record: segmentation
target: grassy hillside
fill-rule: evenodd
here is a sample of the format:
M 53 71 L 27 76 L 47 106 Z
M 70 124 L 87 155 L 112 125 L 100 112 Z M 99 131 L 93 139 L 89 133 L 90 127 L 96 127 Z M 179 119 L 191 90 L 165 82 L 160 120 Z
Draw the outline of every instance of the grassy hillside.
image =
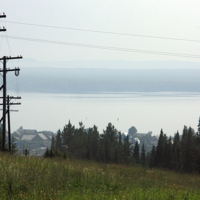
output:
M 25 157 L 11 156 L 7 154 L 0 154 L 0 199 L 50 199 L 54 200 L 59 199 L 63 200 L 66 199 L 78 199 L 82 200 L 95 199 L 117 200 L 138 199 L 158 200 L 165 199 L 195 199 L 193 200 L 200 199 L 200 179 L 199 175 L 189 175 L 153 169 L 153 170 L 138 167 L 107 164 L 100 164 L 82 161 L 68 159 L 64 160 L 54 159 L 47 159 L 32 157 Z

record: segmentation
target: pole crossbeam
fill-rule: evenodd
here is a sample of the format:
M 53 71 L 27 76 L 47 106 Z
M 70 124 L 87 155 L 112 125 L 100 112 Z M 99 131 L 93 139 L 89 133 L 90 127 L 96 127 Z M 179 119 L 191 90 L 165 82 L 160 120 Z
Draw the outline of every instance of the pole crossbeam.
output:
M 7 29 L 4 28 L 0 29 L 0 32 L 5 32 L 6 30 Z
M 6 98 L 9 98 L 10 100 L 13 99 L 21 99 L 21 97 L 17 96 L 18 97 L 10 96 Z M 3 97 L 0 97 L 1 100 Z
M 20 56 L 13 57 L 9 56 L 2 56 L 4 57 L 0 58 L 0 60 L 4 60 L 4 59 L 8 60 L 15 59 L 22 59 L 24 57 Z
M 10 104 L 5 104 L 8 105 L 21 105 L 21 103 L 8 103 Z M 5 105 L 1 103 L 0 103 L 0 105 Z
M 20 71 L 20 69 L 18 68 L 14 68 L 16 69 L 7 69 L 5 70 L 6 72 L 11 71 Z M 0 72 L 4 72 L 5 71 L 0 69 Z
M 18 112 L 18 110 L 9 110 L 12 112 Z M 4 109 L 0 109 L 1 110 L 2 110 Z M 1 121 L 0 120 L 0 122 L 1 122 Z
M 6 16 L 3 12 L 3 15 L 0 15 L 0 18 L 6 18 Z

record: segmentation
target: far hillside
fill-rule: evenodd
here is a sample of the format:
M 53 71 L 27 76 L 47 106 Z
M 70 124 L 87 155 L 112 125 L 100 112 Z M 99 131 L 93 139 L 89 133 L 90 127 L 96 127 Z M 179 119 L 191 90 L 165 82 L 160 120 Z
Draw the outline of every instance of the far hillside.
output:
M 33 92 L 50 93 L 91 93 L 124 92 L 200 92 L 200 81 L 199 77 L 200 73 L 200 69 L 108 69 L 76 68 L 60 68 L 40 67 L 42 68 L 34 67 L 25 67 L 20 70 L 20 75 L 16 78 L 12 73 L 8 74 L 8 90 L 13 91 L 26 92 L 35 93 Z

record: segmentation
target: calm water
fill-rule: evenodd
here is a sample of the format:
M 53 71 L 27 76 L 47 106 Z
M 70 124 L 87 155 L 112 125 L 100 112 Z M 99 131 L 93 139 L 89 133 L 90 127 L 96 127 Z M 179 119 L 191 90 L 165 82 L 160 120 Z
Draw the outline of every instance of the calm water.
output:
M 60 128 L 61 130 L 70 119 L 73 125 L 78 126 L 79 121 L 82 121 L 86 128 L 94 125 L 97 125 L 100 131 L 106 128 L 109 121 L 119 130 L 126 133 L 131 126 L 135 126 L 140 133 L 145 133 L 149 131 L 152 131 L 154 135 L 158 135 L 161 128 L 169 135 L 173 135 L 178 129 L 181 133 L 184 125 L 191 126 L 196 130 L 200 113 L 200 93 L 122 93 L 118 94 L 114 93 L 104 94 L 54 94 L 23 93 L 19 94 L 22 97 L 21 106 L 13 106 L 12 109 L 19 109 L 19 112 L 11 112 L 11 128 L 13 132 L 22 125 L 26 129 L 48 130 L 56 132 Z

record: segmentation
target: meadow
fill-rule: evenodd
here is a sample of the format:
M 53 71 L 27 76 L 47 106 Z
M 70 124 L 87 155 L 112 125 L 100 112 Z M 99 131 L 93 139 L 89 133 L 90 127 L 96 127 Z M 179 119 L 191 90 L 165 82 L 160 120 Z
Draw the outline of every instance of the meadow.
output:
M 144 168 L 140 166 L 131 166 L 111 164 L 102 164 L 71 159 L 46 158 L 17 156 L 13 156 L 7 153 L 0 153 L 0 199 L 4 200 L 9 199 L 21 199 L 38 200 L 42 199 L 55 200 L 59 199 L 62 200 L 86 200 L 90 199 L 95 200 L 127 200 L 131 199 L 135 200 L 139 199 L 152 200 L 169 200 L 174 199 L 187 200 L 191 199 L 195 200 L 200 199 L 200 176 L 197 174 L 183 174 L 165 170 Z

